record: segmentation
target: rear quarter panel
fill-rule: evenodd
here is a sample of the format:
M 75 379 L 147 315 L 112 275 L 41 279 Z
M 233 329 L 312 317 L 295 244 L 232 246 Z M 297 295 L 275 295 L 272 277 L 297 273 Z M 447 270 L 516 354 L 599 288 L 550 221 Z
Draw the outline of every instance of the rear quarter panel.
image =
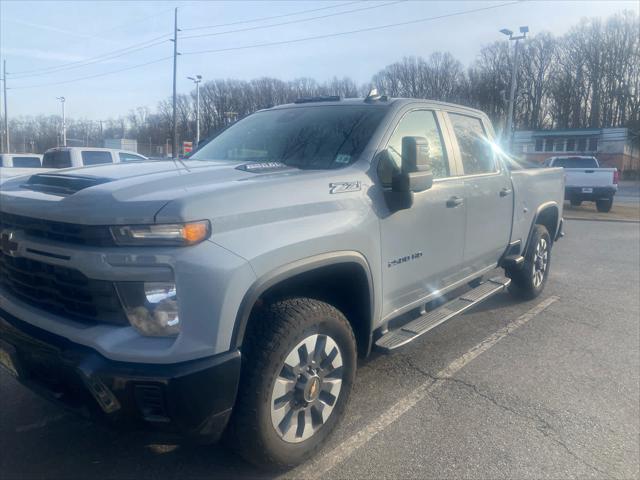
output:
M 514 188 L 514 214 L 513 229 L 511 238 L 512 242 L 520 240 L 522 245 L 526 246 L 529 233 L 535 217 L 540 210 L 548 206 L 557 206 L 559 215 L 558 219 L 562 218 L 564 195 L 564 173 L 562 168 L 538 168 L 534 169 L 512 170 L 512 180 Z

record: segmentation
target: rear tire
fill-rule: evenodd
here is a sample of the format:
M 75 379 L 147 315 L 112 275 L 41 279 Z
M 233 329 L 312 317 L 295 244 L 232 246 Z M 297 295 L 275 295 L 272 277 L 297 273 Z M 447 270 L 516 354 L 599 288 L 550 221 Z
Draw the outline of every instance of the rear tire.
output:
M 350 324 L 342 313 L 329 304 L 309 298 L 295 298 L 275 302 L 263 308 L 252 318 L 242 347 L 243 365 L 238 394 L 228 432 L 234 447 L 246 460 L 262 468 L 281 469 L 293 467 L 313 456 L 322 446 L 343 416 L 355 376 L 357 357 L 356 341 Z
M 509 290 L 511 294 L 520 299 L 529 300 L 536 298 L 543 290 L 547 280 L 551 261 L 551 239 L 548 230 L 542 225 L 535 225 L 531 240 L 525 256 L 524 264 L 518 269 L 511 269 L 506 272 L 512 281 Z
M 580 206 L 582 204 L 582 200 L 578 199 L 571 199 L 570 202 L 571 205 L 574 206 Z
M 610 198 L 600 199 L 596 200 L 596 207 L 598 212 L 601 212 L 606 213 L 610 211 L 612 207 L 613 203 L 613 199 L 611 196 Z

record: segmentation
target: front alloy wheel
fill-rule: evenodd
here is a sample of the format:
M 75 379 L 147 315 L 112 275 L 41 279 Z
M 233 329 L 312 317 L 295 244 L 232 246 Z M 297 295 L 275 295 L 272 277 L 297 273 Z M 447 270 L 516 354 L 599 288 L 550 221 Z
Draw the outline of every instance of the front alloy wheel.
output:
M 271 418 L 273 426 L 277 433 L 285 442 L 296 443 L 309 439 L 328 420 L 337 402 L 342 386 L 343 364 L 341 351 L 335 341 L 330 336 L 314 334 L 304 339 L 290 351 L 286 358 L 278 376 L 275 380 L 271 397 Z
M 299 297 L 273 301 L 254 310 L 242 346 L 243 364 L 237 397 L 227 435 L 239 453 L 247 460 L 261 467 L 272 468 L 287 468 L 297 465 L 314 455 L 322 446 L 343 416 L 355 376 L 357 353 L 354 333 L 347 318 L 334 306 L 316 299 Z

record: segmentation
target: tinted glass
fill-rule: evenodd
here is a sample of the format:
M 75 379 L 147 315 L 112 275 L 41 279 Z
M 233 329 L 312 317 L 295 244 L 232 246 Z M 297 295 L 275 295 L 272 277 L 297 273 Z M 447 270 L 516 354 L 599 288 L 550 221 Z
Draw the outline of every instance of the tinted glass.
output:
M 142 161 L 146 160 L 144 157 L 133 154 L 121 152 L 120 151 L 119 156 L 120 162 L 125 162 Z
M 314 106 L 265 111 L 251 115 L 232 126 L 203 146 L 188 160 L 218 160 L 241 161 L 279 162 L 290 166 L 312 169 L 332 169 L 351 164 L 357 160 L 386 112 L 386 107 L 360 105 L 356 106 Z
M 493 150 L 491 145 L 486 136 L 481 120 L 477 118 L 465 115 L 449 113 L 449 115 L 459 147 L 465 175 L 495 172 L 496 168 Z
M 37 168 L 41 167 L 41 163 L 40 158 L 36 157 L 13 157 L 13 167 L 24 168 Z
M 574 168 L 598 168 L 597 162 L 595 158 L 583 157 L 567 157 L 565 158 L 558 158 L 553 161 L 553 167 Z
M 50 152 L 46 152 L 43 157 L 42 166 L 46 168 L 66 168 L 72 166 L 70 152 L 68 151 L 52 151 Z
M 402 138 L 406 136 L 413 136 L 422 137 L 427 140 L 430 160 L 434 178 L 440 178 L 450 176 L 449 168 L 445 150 L 444 149 L 441 135 L 434 112 L 425 110 L 416 110 L 408 113 L 402 117 L 387 145 L 388 153 L 399 171 L 401 167 L 401 160 Z
M 85 166 L 101 164 L 112 163 L 112 157 L 110 152 L 100 151 L 82 151 L 81 154 L 83 165 Z

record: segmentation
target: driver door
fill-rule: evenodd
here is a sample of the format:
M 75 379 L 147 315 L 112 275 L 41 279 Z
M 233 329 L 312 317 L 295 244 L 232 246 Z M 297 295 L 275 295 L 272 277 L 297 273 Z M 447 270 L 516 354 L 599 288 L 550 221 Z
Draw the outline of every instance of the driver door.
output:
M 389 161 L 381 161 L 378 165 L 378 176 L 384 188 L 389 189 L 393 170 L 401 168 L 401 152 L 402 138 L 406 136 L 424 137 L 427 141 L 434 179 L 432 187 L 425 191 L 413 194 L 413 205 L 407 209 L 389 212 L 380 219 L 384 308 L 383 317 L 387 318 L 419 305 L 427 295 L 449 285 L 459 279 L 463 258 L 466 218 L 465 189 L 464 181 L 458 177 L 449 141 L 440 128 L 444 123 L 440 112 L 426 109 L 417 109 L 406 112 L 398 122 L 382 154 L 389 157 Z

